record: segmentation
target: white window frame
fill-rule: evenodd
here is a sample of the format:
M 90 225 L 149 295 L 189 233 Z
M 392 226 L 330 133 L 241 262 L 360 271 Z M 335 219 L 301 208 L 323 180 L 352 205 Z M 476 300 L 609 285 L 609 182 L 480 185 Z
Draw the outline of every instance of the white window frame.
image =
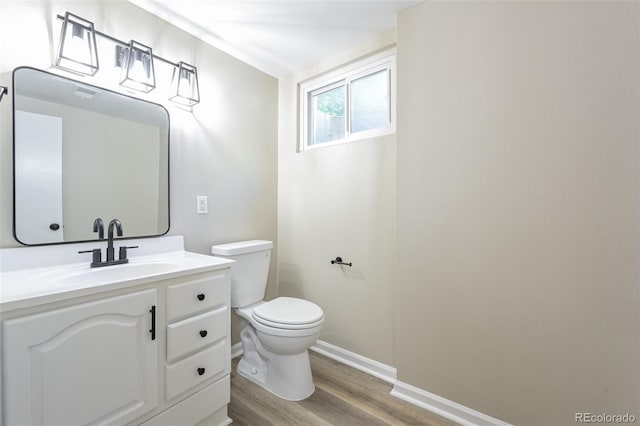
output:
M 300 83 L 299 88 L 299 127 L 300 131 L 298 148 L 299 152 L 332 146 L 360 140 L 382 136 L 395 133 L 396 127 L 396 83 L 395 76 L 396 50 L 392 48 L 378 54 L 360 60 L 331 72 Z M 387 126 L 380 128 L 351 133 L 351 121 L 350 82 L 383 70 L 387 70 L 388 76 L 389 112 Z M 333 87 L 337 87 L 345 83 L 346 94 L 345 113 L 345 138 L 309 145 L 312 129 L 312 96 L 322 89 L 329 90 Z

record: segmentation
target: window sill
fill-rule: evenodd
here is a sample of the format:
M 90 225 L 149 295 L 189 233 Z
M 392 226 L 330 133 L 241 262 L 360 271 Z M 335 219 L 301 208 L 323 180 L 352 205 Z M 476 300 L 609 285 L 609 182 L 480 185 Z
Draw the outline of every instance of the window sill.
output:
M 348 144 L 352 142 L 356 142 L 368 139 L 372 139 L 395 134 L 395 128 L 391 128 L 380 129 L 376 129 L 360 132 L 347 138 L 326 142 L 306 146 L 298 149 L 298 153 L 314 150 L 341 145 Z

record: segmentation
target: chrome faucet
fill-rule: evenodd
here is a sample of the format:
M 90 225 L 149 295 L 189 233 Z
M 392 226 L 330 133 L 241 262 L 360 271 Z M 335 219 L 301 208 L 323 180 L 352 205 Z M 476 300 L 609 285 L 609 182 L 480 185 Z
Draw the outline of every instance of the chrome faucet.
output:
M 121 237 L 123 234 L 122 225 L 119 219 L 112 219 L 108 226 L 108 234 L 107 257 L 106 262 L 114 261 L 114 254 L 113 237 L 114 239 L 113 233 L 114 227 L 116 228 L 117 236 Z

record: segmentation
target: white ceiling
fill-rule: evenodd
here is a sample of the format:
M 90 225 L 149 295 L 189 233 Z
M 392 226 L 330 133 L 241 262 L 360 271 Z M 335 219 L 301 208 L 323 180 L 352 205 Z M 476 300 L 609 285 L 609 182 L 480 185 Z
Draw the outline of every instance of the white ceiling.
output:
M 397 11 L 421 2 L 420 0 L 273 0 L 130 0 L 130 2 L 167 21 L 213 46 L 275 77 L 280 77 L 307 67 L 323 60 L 343 49 L 355 45 L 396 26 Z

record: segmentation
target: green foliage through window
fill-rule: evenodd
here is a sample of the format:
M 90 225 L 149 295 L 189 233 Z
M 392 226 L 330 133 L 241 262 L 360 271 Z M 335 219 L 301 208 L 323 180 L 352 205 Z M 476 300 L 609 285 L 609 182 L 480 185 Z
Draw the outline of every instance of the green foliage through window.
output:
M 345 116 L 345 86 L 341 86 L 336 88 L 335 88 L 319 94 L 315 96 L 317 110 L 329 115 L 340 117 Z

